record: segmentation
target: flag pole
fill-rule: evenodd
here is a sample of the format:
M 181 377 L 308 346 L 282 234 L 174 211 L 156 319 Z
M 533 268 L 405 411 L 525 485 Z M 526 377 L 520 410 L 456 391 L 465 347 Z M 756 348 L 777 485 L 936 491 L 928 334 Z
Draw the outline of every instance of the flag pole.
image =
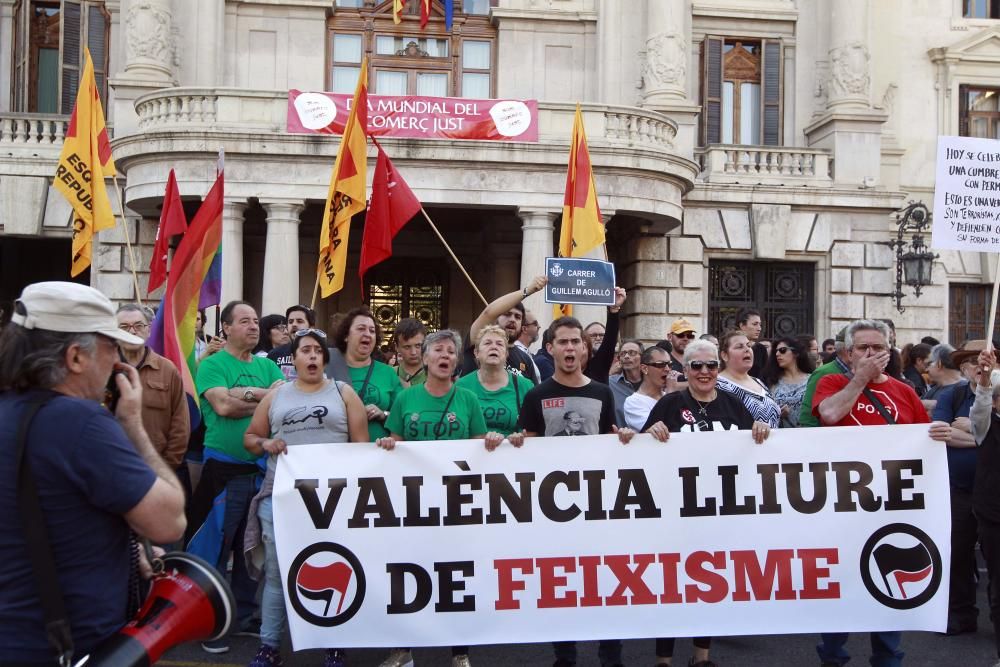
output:
M 119 217 L 127 247 L 136 299 L 138 305 L 142 306 L 142 300 L 137 275 L 136 264 L 125 218 L 123 198 L 118 181 L 117 177 L 113 178 L 119 204 Z
M 429 224 L 452 258 L 475 292 L 482 301 L 485 306 L 489 306 L 489 303 L 478 288 L 439 231 L 423 207 L 420 208 L 421 212 Z
M 318 294 L 320 279 L 319 273 L 317 270 L 317 274 L 310 304 L 310 309 L 315 311 L 315 307 L 316 301 Z

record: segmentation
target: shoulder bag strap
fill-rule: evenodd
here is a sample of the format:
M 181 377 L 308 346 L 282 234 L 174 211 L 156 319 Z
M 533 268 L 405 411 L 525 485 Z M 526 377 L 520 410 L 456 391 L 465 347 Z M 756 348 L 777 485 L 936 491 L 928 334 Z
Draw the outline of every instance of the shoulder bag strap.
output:
M 18 472 L 17 492 L 19 512 L 27 546 L 43 611 L 47 636 L 57 654 L 60 665 L 67 666 L 71 664 L 74 647 L 67 613 L 57 577 L 57 571 L 38 494 L 38 490 L 25 454 L 26 442 L 31 423 L 39 410 L 50 399 L 46 397 L 35 399 L 29 402 L 19 424 L 15 454 L 15 468 Z
M 895 425 L 897 422 L 886 409 L 879 399 L 874 394 L 871 390 L 866 387 L 864 388 L 863 393 L 880 414 L 886 421 L 889 425 Z

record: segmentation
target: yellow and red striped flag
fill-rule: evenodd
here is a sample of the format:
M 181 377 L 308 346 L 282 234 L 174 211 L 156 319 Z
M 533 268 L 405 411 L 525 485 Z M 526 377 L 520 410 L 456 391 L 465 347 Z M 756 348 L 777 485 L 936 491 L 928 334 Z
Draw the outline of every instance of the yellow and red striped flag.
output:
M 343 288 L 350 224 L 353 215 L 366 209 L 367 132 L 367 57 L 362 62 L 360 74 L 332 174 L 320 234 L 318 277 L 322 298 L 327 297 Z
M 105 177 L 117 175 L 89 49 L 85 49 L 85 61 L 74 108 L 66 133 L 53 184 L 73 207 L 73 223 L 71 275 L 76 276 L 91 265 L 93 236 L 96 232 L 114 227 L 114 214 L 106 191 Z
M 406 0 L 393 0 L 393 8 L 392 12 L 394 23 L 397 24 L 401 23 L 401 16 Z
M 598 204 L 597 195 L 581 110 L 578 103 L 576 110 L 571 140 L 569 161 L 558 251 L 560 257 L 584 257 L 595 248 L 605 243 L 605 230 Z M 553 318 L 572 315 L 572 305 L 558 304 L 553 307 Z

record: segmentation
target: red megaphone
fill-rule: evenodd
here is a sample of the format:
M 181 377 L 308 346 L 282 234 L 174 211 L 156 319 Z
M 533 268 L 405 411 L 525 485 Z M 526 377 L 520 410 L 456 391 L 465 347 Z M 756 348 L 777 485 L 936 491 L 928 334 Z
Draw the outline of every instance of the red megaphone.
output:
M 202 559 L 184 552 L 172 552 L 162 556 L 163 570 L 154 577 L 150 591 L 136 617 L 89 655 L 76 663 L 76 667 L 146 667 L 156 662 L 166 650 L 181 643 L 189 641 L 218 639 L 228 634 L 234 617 L 236 605 L 228 584 L 218 571 Z

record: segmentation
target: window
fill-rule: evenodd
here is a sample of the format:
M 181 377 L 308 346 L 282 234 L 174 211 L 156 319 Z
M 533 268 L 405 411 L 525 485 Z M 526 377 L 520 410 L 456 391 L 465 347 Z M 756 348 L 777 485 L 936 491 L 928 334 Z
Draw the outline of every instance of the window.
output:
M 986 326 L 989 310 L 992 290 L 990 285 L 951 283 L 949 287 L 949 339 L 955 346 L 960 346 L 970 339 L 983 339 L 986 335 Z
M 963 17 L 970 18 L 996 19 L 1000 18 L 1000 0 L 963 0 Z
M 353 93 L 363 53 L 369 54 L 370 93 L 383 95 L 456 96 L 487 99 L 493 96 L 494 78 L 492 73 L 495 56 L 496 30 L 488 21 L 489 8 L 496 4 L 490 0 L 468 0 L 455 4 L 453 31 L 449 32 L 445 27 L 443 2 L 432 0 L 431 18 L 425 29 L 420 28 L 420 2 L 409 2 L 405 5 L 401 23 L 397 25 L 392 18 L 392 2 L 380 2 L 374 7 L 361 2 L 337 0 L 338 10 L 329 18 L 330 42 L 330 90 L 340 93 Z
M 753 145 L 780 145 L 782 124 L 782 46 L 777 40 L 748 40 L 707 36 L 702 45 L 702 87 L 703 109 L 701 120 L 701 133 L 703 145 L 718 143 Z
M 84 47 L 89 47 L 94 62 L 95 76 L 102 99 L 106 104 L 110 17 L 102 2 L 87 0 L 18 0 L 14 6 L 14 23 L 12 108 L 17 111 L 70 114 L 74 104 L 84 57 Z
M 813 309 L 815 264 L 799 262 L 778 262 L 709 260 L 709 305 L 708 331 L 717 335 L 736 328 L 737 313 L 744 307 L 754 307 L 761 313 L 763 326 L 762 337 L 769 339 L 815 332 Z
M 959 128 L 959 136 L 964 136 L 996 139 L 1000 138 L 1000 106 L 998 102 L 1000 98 L 1000 88 L 990 88 L 961 85 L 959 103 L 960 107 Z

